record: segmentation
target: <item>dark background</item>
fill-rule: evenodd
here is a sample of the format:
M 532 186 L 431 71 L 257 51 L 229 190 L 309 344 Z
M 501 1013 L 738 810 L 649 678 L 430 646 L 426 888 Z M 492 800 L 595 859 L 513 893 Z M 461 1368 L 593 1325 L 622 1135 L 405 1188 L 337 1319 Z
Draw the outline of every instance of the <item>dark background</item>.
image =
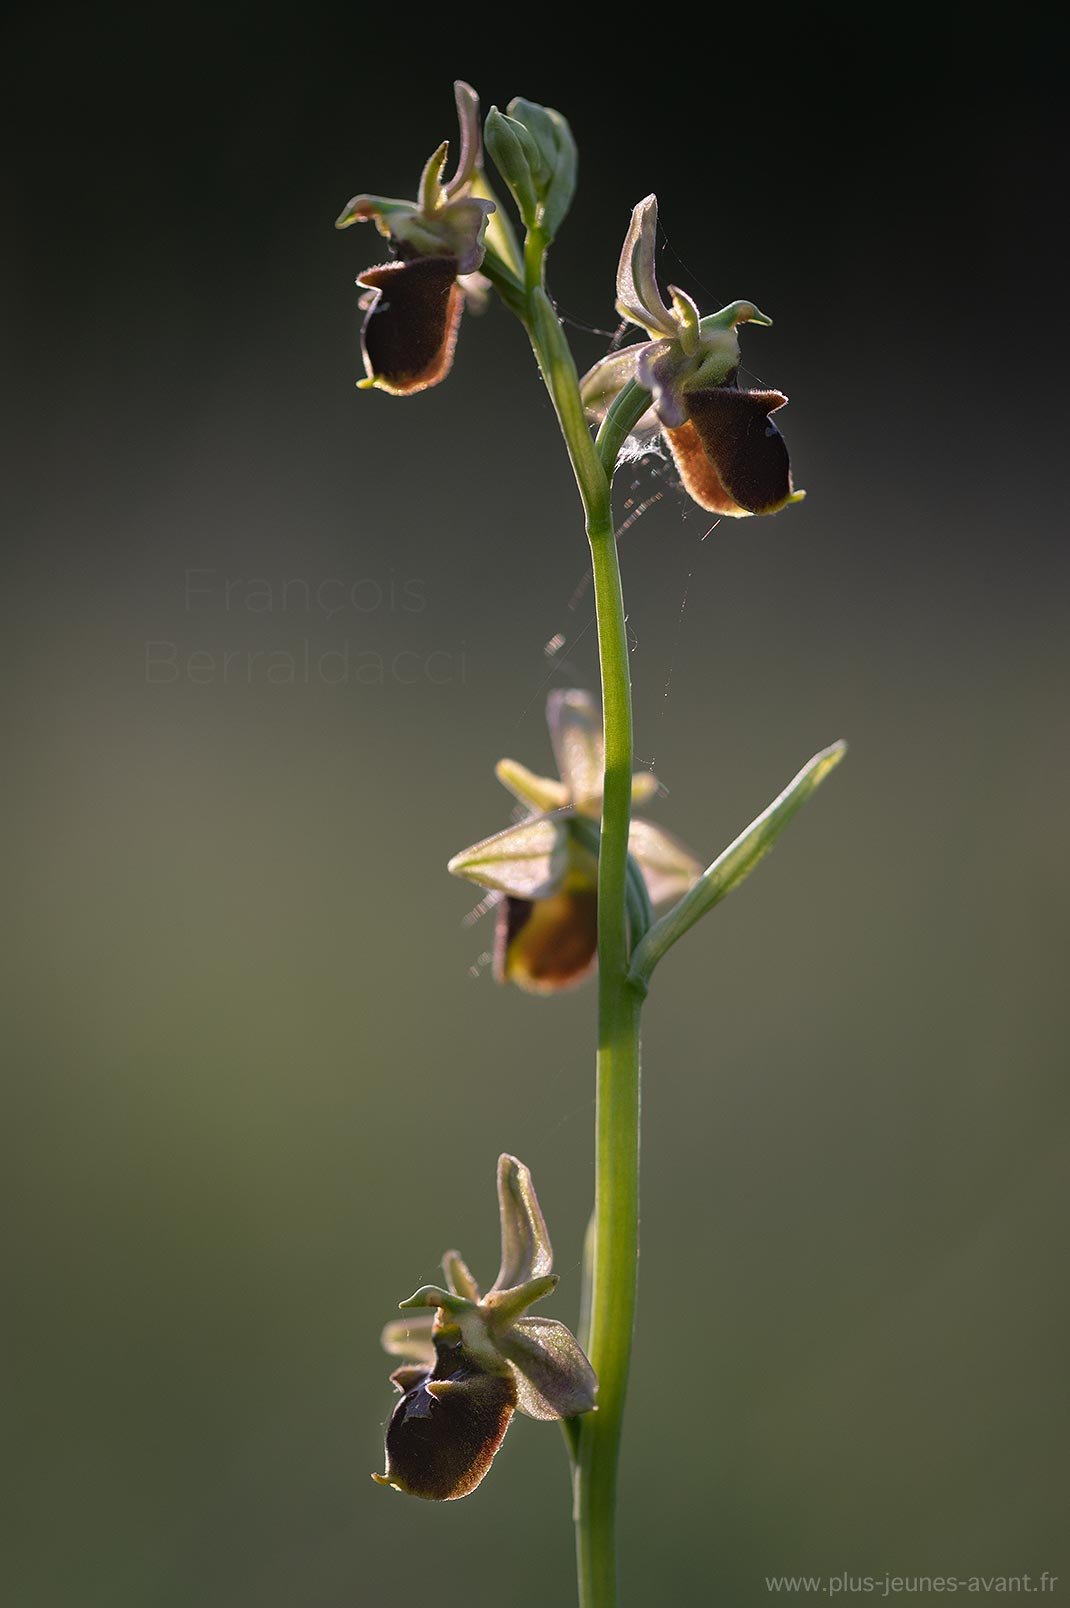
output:
M 580 141 L 581 187 L 550 269 L 582 365 L 607 348 L 617 255 L 632 203 L 656 188 L 666 235 L 661 270 L 710 308 L 747 296 L 777 320 L 744 332 L 746 377 L 791 395 L 783 426 L 808 502 L 772 520 L 708 523 L 656 462 L 624 473 L 617 504 L 660 496 L 621 539 L 634 648 L 637 750 L 670 787 L 656 816 L 711 858 L 821 745 L 846 735 L 852 752 L 756 878 L 664 963 L 646 1019 L 642 1301 L 623 1479 L 624 1602 L 764 1604 L 768 1574 L 1060 1574 L 1066 1601 L 1066 698 L 1062 368 L 1054 352 L 1065 268 L 1054 242 L 1066 187 L 1056 163 L 1057 45 L 1030 8 L 989 20 L 983 7 L 660 10 L 633 18 L 324 6 L 47 7 L 16 13 L 6 32 L 5 319 L 5 685 L 13 701 L 8 1146 L 14 1489 L 8 1599 L 19 1608 L 270 1608 L 571 1601 L 571 1541 L 563 1450 L 555 1429 L 518 1421 L 479 1493 L 441 1508 L 373 1488 L 390 1400 L 378 1328 L 455 1242 L 485 1278 L 496 1266 L 493 1172 L 501 1148 L 531 1163 L 554 1236 L 562 1284 L 550 1311 L 574 1321 L 591 1180 L 593 990 L 542 1003 L 469 975 L 490 941 L 445 859 L 510 818 L 490 767 L 502 752 L 546 768 L 545 687 L 596 684 L 588 598 L 568 608 L 586 562 L 571 480 L 521 330 L 499 306 L 465 324 L 449 384 L 407 402 L 359 392 L 355 273 L 383 255 L 372 230 L 334 234 L 332 219 L 358 189 L 411 196 L 424 158 L 453 128 L 451 79 L 469 77 L 488 105 L 520 93 L 561 107 Z M 266 675 L 286 652 L 311 668 L 285 687 Z

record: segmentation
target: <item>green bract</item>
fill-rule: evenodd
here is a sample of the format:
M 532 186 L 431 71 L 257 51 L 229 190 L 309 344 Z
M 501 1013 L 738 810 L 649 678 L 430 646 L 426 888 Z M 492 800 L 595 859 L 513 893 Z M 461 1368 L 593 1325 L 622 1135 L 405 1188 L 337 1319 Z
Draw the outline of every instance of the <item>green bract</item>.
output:
M 448 1251 L 442 1261 L 447 1287 L 424 1286 L 400 1306 L 415 1316 L 389 1323 L 382 1336 L 386 1351 L 409 1360 L 390 1376 L 403 1395 L 390 1420 L 386 1437 L 386 1472 L 373 1478 L 402 1492 L 432 1500 L 453 1500 L 469 1494 L 483 1480 L 516 1409 L 538 1420 L 573 1418 L 594 1408 L 598 1381 L 578 1342 L 563 1322 L 529 1315 L 528 1308 L 556 1288 L 551 1245 L 529 1170 L 512 1155 L 500 1156 L 497 1175 L 501 1238 L 501 1264 L 493 1286 L 484 1296 L 458 1252 Z
M 556 689 L 548 697 L 547 719 L 561 779 L 538 776 L 511 758 L 499 761 L 495 771 L 502 784 L 533 812 L 525 820 L 476 844 L 450 859 L 448 870 L 500 894 L 494 970 L 500 981 L 511 981 L 530 992 L 551 993 L 584 980 L 597 957 L 597 866 L 604 766 L 604 741 L 597 705 L 588 692 Z M 649 821 L 631 819 L 628 850 L 653 905 L 683 894 L 701 873 L 701 864 L 675 838 Z M 633 776 L 632 802 L 643 803 L 658 791 L 658 780 L 648 771 Z
M 771 415 L 788 401 L 780 391 L 741 391 L 737 383 L 740 354 L 737 327 L 746 322 L 768 325 L 772 322 L 751 303 L 737 300 L 714 314 L 701 316 L 694 301 L 678 287 L 670 286 L 671 306 L 661 296 L 654 267 L 657 226 L 657 199 L 651 194 L 635 207 L 617 271 L 617 309 L 624 318 L 647 330 L 652 340 L 608 355 L 593 366 L 580 384 L 589 417 L 601 421 L 615 398 L 632 379 L 651 394 L 652 406 L 635 427 L 640 443 L 661 432 L 667 441 L 688 492 L 706 510 L 733 517 L 775 512 L 805 495 L 793 487 L 787 449 Z

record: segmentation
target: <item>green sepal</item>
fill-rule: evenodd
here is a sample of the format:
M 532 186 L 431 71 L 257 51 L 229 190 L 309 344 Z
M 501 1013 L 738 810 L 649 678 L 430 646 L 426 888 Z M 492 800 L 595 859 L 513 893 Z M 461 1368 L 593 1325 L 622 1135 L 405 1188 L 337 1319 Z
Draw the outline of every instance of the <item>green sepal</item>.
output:
M 524 899 L 537 899 L 550 896 L 560 888 L 569 868 L 568 810 L 529 818 L 473 845 L 448 861 L 447 869 L 450 874 L 464 877 L 484 887 Z
M 655 922 L 636 949 L 629 973 L 630 981 L 645 992 L 654 969 L 667 950 L 704 915 L 736 888 L 768 853 L 787 824 L 846 753 L 847 744 L 841 740 L 816 754 L 769 806 L 713 862 L 691 888 L 662 918 Z
M 576 1338 L 566 1326 L 557 1320 L 535 1316 L 521 1318 L 499 1343 L 502 1353 L 516 1370 L 517 1406 L 529 1417 L 542 1420 L 569 1419 L 590 1411 L 595 1406 L 598 1386 L 597 1376 Z
M 504 1153 L 498 1159 L 497 1176 L 501 1245 L 501 1260 L 498 1274 L 490 1293 L 514 1289 L 533 1280 L 540 1280 L 550 1273 L 554 1261 L 551 1243 L 529 1169 L 514 1156 Z

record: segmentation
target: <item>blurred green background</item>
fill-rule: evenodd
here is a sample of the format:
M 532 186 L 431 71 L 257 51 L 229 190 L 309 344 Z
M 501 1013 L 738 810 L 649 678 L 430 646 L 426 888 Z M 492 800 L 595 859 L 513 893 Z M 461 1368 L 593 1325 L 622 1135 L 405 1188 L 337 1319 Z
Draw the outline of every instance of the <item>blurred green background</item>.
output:
M 497 1267 L 494 1159 L 509 1148 L 533 1167 L 563 1275 L 551 1312 L 574 1322 L 591 1181 L 593 989 L 547 1003 L 496 989 L 484 963 L 491 925 L 464 926 L 472 892 L 443 874 L 449 855 L 510 819 L 493 761 L 550 762 L 542 710 L 549 685 L 597 685 L 583 545 L 569 472 L 520 330 L 500 308 L 466 321 L 449 385 L 406 402 L 359 393 L 355 273 L 382 256 L 377 236 L 330 226 L 355 190 L 411 195 L 423 159 L 452 128 L 451 78 L 469 76 L 489 104 L 519 93 L 561 106 L 581 142 L 581 188 L 551 271 L 582 364 L 607 349 L 616 259 L 632 202 L 656 187 L 667 237 L 661 268 L 710 307 L 747 295 L 777 319 L 745 334 L 746 380 L 789 392 L 783 427 L 807 502 L 773 520 L 708 523 L 656 460 L 622 474 L 618 508 L 657 498 L 621 539 L 634 651 L 637 751 L 670 789 L 651 813 L 711 858 L 821 745 L 845 735 L 851 754 L 753 879 L 664 962 L 646 1015 L 641 1310 L 623 1477 L 624 1603 L 763 1604 L 769 1574 L 1060 1574 L 1066 1601 L 1066 563 L 1059 369 L 1042 316 L 1059 295 L 1048 40 L 996 34 L 963 7 L 862 17 L 849 7 L 674 20 L 672 40 L 647 52 L 558 30 L 526 51 L 472 40 L 468 13 L 441 22 L 324 7 L 145 10 L 26 10 L 8 27 L 19 166 L 6 181 L 6 450 L 5 689 L 13 698 L 8 1115 L 9 1601 L 19 1608 L 299 1608 L 572 1600 L 569 1500 L 559 1433 L 519 1420 L 478 1494 L 438 1508 L 372 1486 L 392 1397 L 378 1329 L 453 1243 L 485 1278 Z

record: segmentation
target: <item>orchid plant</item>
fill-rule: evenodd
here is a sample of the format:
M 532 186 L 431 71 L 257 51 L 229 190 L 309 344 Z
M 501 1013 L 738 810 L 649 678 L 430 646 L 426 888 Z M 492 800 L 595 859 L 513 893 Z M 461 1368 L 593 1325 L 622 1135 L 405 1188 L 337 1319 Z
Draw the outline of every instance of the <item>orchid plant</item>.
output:
M 635 205 L 615 279 L 617 311 L 647 338 L 604 356 L 581 379 L 545 281 L 548 253 L 571 205 L 576 179 L 576 144 L 561 113 L 519 98 L 481 123 L 476 92 L 460 82 L 454 87 L 462 140 L 456 172 L 446 181 L 448 146 L 440 143 L 423 170 L 415 201 L 360 193 L 344 208 L 337 226 L 372 220 L 390 244 L 390 260 L 361 272 L 363 387 L 408 396 L 444 381 L 450 371 L 463 307 L 496 295 L 526 331 L 554 407 L 580 496 L 593 571 L 602 707 L 583 689 L 554 689 L 547 716 L 560 776 L 540 777 L 512 758 L 499 761 L 495 774 L 526 810 L 524 818 L 454 856 L 448 870 L 487 889 L 497 907 L 496 976 L 540 995 L 598 977 L 594 1196 L 579 1333 L 528 1310 L 555 1288 L 550 1242 L 530 1174 L 516 1158 L 504 1154 L 497 1164 L 502 1266 L 485 1296 L 456 1251 L 444 1257 L 445 1286 L 422 1286 L 383 1332 L 383 1347 L 402 1362 L 391 1377 L 401 1395 L 387 1429 L 384 1486 L 433 1501 L 466 1497 L 483 1481 L 515 1410 L 563 1424 L 572 1480 L 580 1608 L 617 1608 L 617 1471 L 635 1316 L 638 1241 L 640 1020 L 654 971 L 668 949 L 746 877 L 846 750 L 841 741 L 817 753 L 768 807 L 706 867 L 662 828 L 631 813 L 660 792 L 653 775 L 633 772 L 630 669 L 611 497 L 615 468 L 664 440 L 687 493 L 703 508 L 728 518 L 776 513 L 798 500 L 785 443 L 773 418 L 788 400 L 778 391 L 740 388 L 740 327 L 771 322 L 748 300 L 706 314 L 676 285 L 663 295 L 656 271 L 658 214 L 652 194 Z M 515 208 L 518 231 L 484 171 L 484 146 Z

